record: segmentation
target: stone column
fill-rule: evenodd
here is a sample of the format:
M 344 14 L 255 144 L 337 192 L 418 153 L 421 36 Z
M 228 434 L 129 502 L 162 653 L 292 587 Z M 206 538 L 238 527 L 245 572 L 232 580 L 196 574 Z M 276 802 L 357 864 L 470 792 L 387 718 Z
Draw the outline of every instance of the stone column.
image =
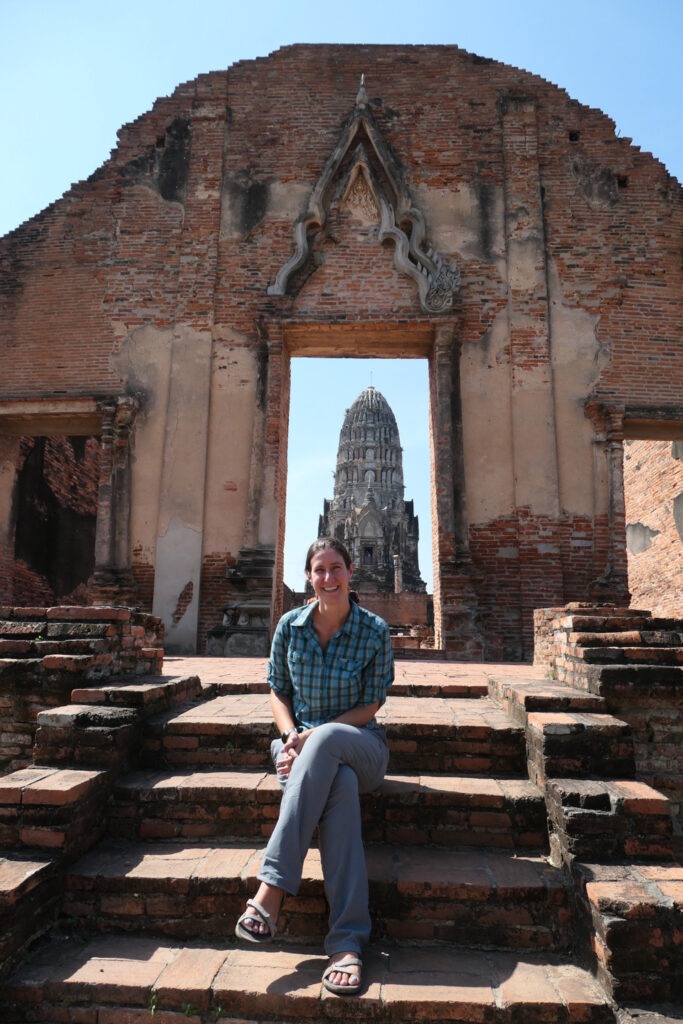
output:
M 226 115 L 225 98 L 196 100 L 192 114 L 190 158 L 184 196 L 183 230 L 171 351 L 156 544 L 153 612 L 164 621 L 166 648 L 169 652 L 187 654 L 196 652 L 203 557 L 206 468 L 209 432 L 215 292 L 218 260 Z
M 98 407 L 102 415 L 101 454 L 95 545 L 95 569 L 88 588 L 90 602 L 97 605 L 129 605 L 135 602 L 135 587 L 131 567 L 130 534 L 131 434 L 138 407 L 138 401 L 133 396 L 123 396 L 117 399 L 103 401 Z
M 597 401 L 587 403 L 586 410 L 594 427 L 596 495 L 598 506 L 606 488 L 607 517 L 597 509 L 594 521 L 594 548 L 599 575 L 591 583 L 590 597 L 596 602 L 627 607 L 631 599 L 628 584 L 628 562 L 626 538 L 624 478 L 623 471 L 624 445 L 624 405 L 602 403 Z
M 14 576 L 17 480 L 18 472 L 20 437 L 0 433 L 0 604 L 10 605 L 14 603 Z
M 460 344 L 455 340 L 453 324 L 441 324 L 436 327 L 433 352 L 430 367 L 431 442 L 435 484 L 434 505 L 434 527 L 437 538 L 437 572 L 434 589 L 435 646 L 445 651 L 447 656 L 473 661 L 480 660 L 483 654 L 483 645 L 478 623 L 479 610 L 468 538 L 460 384 Z
M 544 220 L 538 149 L 538 131 L 535 101 L 521 97 L 507 97 L 502 114 L 506 251 L 511 377 L 512 440 L 519 551 L 520 591 L 525 653 L 533 651 L 533 609 L 547 607 L 564 602 L 564 587 L 559 530 L 560 504 L 553 385 Z

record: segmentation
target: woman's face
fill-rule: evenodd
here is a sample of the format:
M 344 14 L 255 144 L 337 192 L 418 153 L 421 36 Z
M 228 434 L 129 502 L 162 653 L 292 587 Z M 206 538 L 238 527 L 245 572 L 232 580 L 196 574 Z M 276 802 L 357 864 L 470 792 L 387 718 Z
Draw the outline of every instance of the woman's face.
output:
M 348 598 L 352 568 L 347 568 L 343 558 L 340 553 L 331 548 L 327 548 L 314 554 L 308 576 L 317 598 L 324 603 L 328 603 Z

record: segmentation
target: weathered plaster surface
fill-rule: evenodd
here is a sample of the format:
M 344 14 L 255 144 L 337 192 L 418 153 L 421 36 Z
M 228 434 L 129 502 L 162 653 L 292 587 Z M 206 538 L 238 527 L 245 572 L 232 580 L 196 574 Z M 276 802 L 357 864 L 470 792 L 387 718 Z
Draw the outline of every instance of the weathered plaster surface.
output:
M 461 359 L 461 378 L 463 417 L 463 435 L 468 519 L 471 524 L 484 523 L 510 513 L 514 507 L 514 483 L 511 427 L 510 370 L 508 363 L 508 321 L 507 312 L 498 315 L 479 343 L 464 346 Z
M 143 560 L 153 564 L 154 560 L 162 470 L 164 459 L 165 419 L 168 400 L 172 338 L 172 330 L 161 331 L 152 327 L 143 327 L 129 334 L 111 358 L 112 367 L 126 382 L 127 390 L 136 394 L 140 401 L 133 437 L 132 462 L 131 547 L 141 553 Z
M 603 512 L 597 503 L 593 477 L 590 471 L 592 459 L 593 429 L 584 409 L 586 397 L 590 394 L 610 356 L 598 337 L 599 317 L 581 308 L 569 306 L 564 299 L 560 280 L 554 265 L 549 262 L 551 357 L 554 382 L 555 420 L 558 445 L 560 503 L 564 511 L 591 516 Z
M 249 478 L 257 380 L 257 367 L 253 350 L 246 347 L 246 338 L 229 327 L 216 328 L 212 357 L 211 393 L 206 484 L 205 551 L 220 550 L 236 554 L 244 542 L 244 526 L 249 489 Z
M 438 250 L 460 256 L 465 260 L 474 259 L 495 260 L 502 278 L 504 274 L 504 263 L 505 242 L 503 230 L 504 198 L 502 189 L 493 187 L 478 187 L 460 182 L 454 190 L 436 189 L 421 185 L 416 191 L 417 201 L 425 216 L 430 239 Z
M 172 518 L 165 533 L 159 536 L 156 549 L 157 566 L 154 597 L 154 614 L 162 618 L 165 626 L 165 649 L 173 653 L 191 653 L 195 651 L 200 592 L 198 570 L 201 565 L 202 547 L 202 532 Z M 180 614 L 180 603 L 189 585 L 192 591 L 192 597 Z

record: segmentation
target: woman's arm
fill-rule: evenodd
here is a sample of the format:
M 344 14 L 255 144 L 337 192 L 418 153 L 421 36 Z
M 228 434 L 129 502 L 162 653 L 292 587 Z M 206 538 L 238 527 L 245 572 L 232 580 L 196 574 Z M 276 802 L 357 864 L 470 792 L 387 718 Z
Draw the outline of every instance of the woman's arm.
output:
M 272 689 L 270 691 L 270 705 L 273 716 L 278 732 L 282 734 L 291 730 L 296 730 L 295 718 L 294 714 L 292 701 L 290 697 Z

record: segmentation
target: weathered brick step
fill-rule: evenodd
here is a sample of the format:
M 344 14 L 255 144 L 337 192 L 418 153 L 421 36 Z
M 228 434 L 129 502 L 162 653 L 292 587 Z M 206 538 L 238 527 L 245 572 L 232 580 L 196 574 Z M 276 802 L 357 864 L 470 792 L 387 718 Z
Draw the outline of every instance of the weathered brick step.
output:
M 25 657 L 41 659 L 48 655 L 58 654 L 67 655 L 91 655 L 100 654 L 109 650 L 109 645 L 106 639 L 38 640 L 16 638 L 12 639 L 0 638 L 0 658 L 20 658 Z
M 400 842 L 406 844 L 475 845 L 502 849 L 541 850 L 547 848 L 547 826 L 545 802 L 541 790 L 525 779 L 498 780 L 468 776 L 459 777 L 424 774 L 409 776 L 388 776 L 378 792 L 361 796 L 365 838 L 370 841 Z M 197 840 L 212 837 L 244 839 L 270 835 L 279 811 L 280 788 L 272 773 L 220 771 L 179 772 L 140 772 L 123 778 L 115 788 L 115 800 L 109 811 L 109 831 L 115 837 L 131 839 L 172 839 Z
M 414 661 L 407 661 L 404 665 L 396 664 L 396 677 L 388 691 L 389 696 L 410 696 L 426 698 L 435 697 L 471 698 L 475 699 L 487 696 L 488 690 L 488 681 L 485 675 L 474 666 L 466 672 L 458 665 L 458 672 L 447 663 L 425 663 L 426 671 L 422 671 L 422 664 Z M 218 678 L 211 685 L 212 690 L 219 695 L 250 693 L 270 693 L 264 671 L 260 673 L 246 673 L 240 677 Z M 218 675 L 214 668 L 211 675 Z
M 388 694 L 397 696 L 478 698 L 487 695 L 488 674 L 486 665 L 406 658 L 395 663 L 395 679 Z M 267 659 L 251 657 L 226 658 L 222 657 L 204 657 L 184 658 L 171 656 L 164 658 L 165 672 L 181 674 L 195 673 L 200 677 L 204 692 L 208 695 L 216 694 L 220 695 L 270 692 L 266 681 Z
M 490 699 L 391 697 L 377 717 L 386 730 L 391 752 L 391 770 L 442 772 L 512 776 L 526 774 L 524 730 Z M 268 697 L 264 694 L 243 694 L 216 698 L 198 706 L 152 718 L 148 725 L 146 745 L 146 766 L 165 765 L 171 767 L 235 767 L 241 769 L 269 766 L 269 741 L 274 734 Z
M 605 989 L 621 1001 L 637 1000 L 666 1002 L 677 1001 L 679 1012 L 683 1007 L 683 863 L 670 861 L 626 865 L 582 864 L 575 867 L 582 897 L 593 926 L 592 946 L 596 961 L 596 972 Z
M 548 782 L 546 793 L 551 832 L 550 841 L 554 861 L 570 863 L 575 860 L 593 860 L 597 857 L 606 862 L 643 858 L 670 860 L 673 856 L 674 842 L 670 804 L 665 796 L 642 781 L 621 780 L 552 779 Z
M 606 710 L 606 702 L 601 696 L 573 689 L 565 684 L 557 683 L 551 680 L 525 679 L 516 676 L 512 678 L 496 675 L 489 679 L 489 692 L 515 721 L 525 725 L 528 713 L 533 712 L 600 712 Z
M 487 850 L 438 849 L 393 845 L 370 845 L 366 850 L 374 937 L 379 939 L 429 942 L 446 941 L 468 946 L 516 949 L 565 949 L 571 942 L 571 911 L 563 874 L 540 857 Z M 171 935 L 177 938 L 230 937 L 247 897 L 255 892 L 263 848 L 239 843 L 186 844 L 164 843 L 136 844 L 106 840 L 68 870 L 63 912 L 99 930 L 117 929 Z M 281 915 L 279 936 L 286 941 L 322 942 L 327 930 L 327 912 L 318 850 L 309 851 L 298 896 L 287 898 Z
M 52 858 L 38 854 L 10 854 L 6 852 L 0 859 L 0 968 L 11 963 L 16 963 L 34 939 L 54 923 L 58 915 L 62 892 L 61 881 Z
M 73 703 L 38 712 L 33 756 L 40 763 L 54 765 L 73 765 L 95 767 L 117 766 L 125 770 L 136 763 L 142 741 L 141 730 L 146 719 L 167 710 L 202 699 L 202 687 L 198 675 L 160 677 L 143 675 L 125 677 L 99 684 L 87 683 L 70 691 Z
M 0 777 L 0 843 L 5 850 L 33 847 L 63 853 L 86 848 L 103 833 L 105 819 L 103 801 L 107 798 L 109 777 L 105 771 L 68 769 L 32 766 Z
M 365 952 L 362 993 L 350 1001 L 325 992 L 320 984 L 326 958 L 308 948 L 228 948 L 202 943 L 174 946 L 159 938 L 127 936 L 53 942 L 37 952 L 30 962 L 12 976 L 2 994 L 7 1024 L 27 1024 L 38 1019 L 54 1023 L 78 1020 L 82 1024 L 147 1024 L 159 1019 L 164 1024 L 204 1024 L 225 1020 L 315 1022 L 350 1019 L 385 1024 L 406 1021 L 458 1021 L 462 1024 L 542 1024 L 615 1024 L 615 1013 L 590 973 L 569 962 L 537 955 L 450 949 L 390 949 L 372 945 Z
M 644 610 L 612 607 L 575 609 L 568 605 L 568 614 L 560 618 L 560 625 L 575 632 L 595 632 L 599 633 L 658 628 L 662 626 L 653 627 L 653 619 L 650 611 Z
M 626 701 L 641 694 L 648 699 L 679 695 L 683 687 L 683 665 L 621 664 L 592 664 L 580 661 L 572 675 L 571 684 L 576 687 L 605 697 L 608 703 Z
M 527 716 L 527 740 L 530 778 L 539 784 L 552 777 L 603 778 L 633 778 L 635 774 L 635 754 L 631 725 L 611 715 L 576 712 L 534 712 Z
M 640 646 L 597 646 L 568 648 L 568 653 L 589 663 L 655 665 L 683 665 L 683 646 L 676 646 L 642 645 Z
M 659 629 L 651 628 L 651 621 L 647 629 L 618 631 L 612 632 L 573 632 L 568 635 L 568 644 L 592 647 L 605 646 L 609 647 L 614 646 L 637 647 L 641 645 L 660 646 L 666 647 L 680 645 L 683 641 L 683 624 L 679 623 L 679 628 L 675 629 L 663 628 Z
M 72 690 L 71 699 L 76 704 L 90 704 L 139 708 L 150 714 L 164 707 L 174 707 L 181 703 L 201 697 L 202 693 L 201 681 L 197 675 L 165 676 L 147 676 L 146 675 L 110 680 L 100 685 L 86 685 Z

